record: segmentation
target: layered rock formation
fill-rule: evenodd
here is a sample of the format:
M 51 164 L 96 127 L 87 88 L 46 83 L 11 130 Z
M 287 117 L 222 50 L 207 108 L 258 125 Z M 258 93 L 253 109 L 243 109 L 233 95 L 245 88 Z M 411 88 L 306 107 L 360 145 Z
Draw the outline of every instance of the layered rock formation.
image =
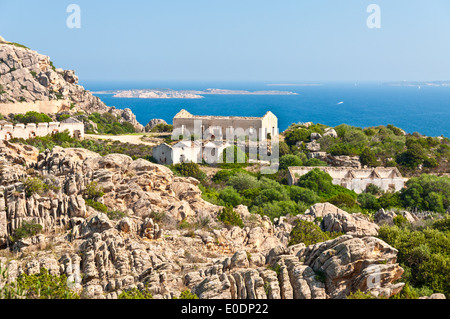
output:
M 133 160 L 126 155 L 114 154 L 103 157 L 84 149 L 65 149 L 58 147 L 40 154 L 35 149 L 13 144 L 0 145 L 7 155 L 0 160 L 0 245 L 3 252 L 10 250 L 13 257 L 0 257 L 0 262 L 8 268 L 8 280 L 13 282 L 21 273 L 33 274 L 44 268 L 57 275 L 65 274 L 68 278 L 68 284 L 85 298 L 116 298 L 124 290 L 147 287 L 155 298 L 173 298 L 188 289 L 202 298 L 272 298 L 345 298 L 349 293 L 359 290 L 379 296 L 389 296 L 401 290 L 403 284 L 395 284 L 403 271 L 396 262 L 397 251 L 385 243 L 373 237 L 376 229 L 357 216 L 353 216 L 326 204 L 313 206 L 308 213 L 297 218 L 323 217 L 324 227 L 348 233 L 333 240 L 306 247 L 302 244 L 287 247 L 293 222 L 283 217 L 273 223 L 266 217 L 250 214 L 246 206 L 239 206 L 234 209 L 243 219 L 245 227 L 227 227 L 216 218 L 222 208 L 203 201 L 197 180 L 175 176 L 168 168 L 141 159 Z M 104 195 L 95 199 L 108 207 L 108 211 L 121 211 L 119 218 L 113 219 L 87 205 L 84 198 L 85 190 L 93 181 L 103 189 Z M 11 243 L 10 238 L 24 221 L 38 223 L 43 226 L 43 233 Z M 52 187 L 41 193 L 28 193 L 25 188 L 25 181 L 30 178 L 38 178 Z M 23 159 L 15 163 L 20 153 Z
M 137 131 L 144 131 L 143 126 L 137 122 L 135 116 L 130 109 L 121 110 L 106 106 L 99 98 L 94 96 L 82 86 L 78 84 L 78 78 L 73 70 L 66 70 L 55 68 L 49 57 L 27 48 L 1 39 L 0 44 L 0 114 L 7 115 L 11 113 L 24 113 L 28 111 L 35 111 L 47 113 L 72 112 L 82 111 L 89 114 L 95 112 L 103 113 L 109 112 L 119 117 L 121 122 L 131 122 Z
M 377 236 L 379 226 L 370 220 L 370 218 L 360 213 L 350 214 L 331 204 L 326 202 L 327 203 L 318 203 L 310 207 L 301 218 L 302 219 L 313 222 L 319 217 L 321 221 L 320 226 L 323 231 L 334 232 L 341 232 L 358 237 L 369 236 Z

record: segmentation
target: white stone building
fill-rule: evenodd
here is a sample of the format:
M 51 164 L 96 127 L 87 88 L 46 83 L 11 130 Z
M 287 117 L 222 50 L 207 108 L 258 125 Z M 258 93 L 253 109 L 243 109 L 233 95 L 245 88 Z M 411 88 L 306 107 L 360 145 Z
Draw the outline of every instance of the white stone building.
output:
M 181 141 L 172 146 L 166 143 L 163 143 L 157 146 L 152 149 L 152 155 L 155 160 L 160 164 L 165 164 L 169 165 L 182 163 L 185 162 L 191 162 L 200 163 L 202 158 L 202 147 L 200 142 Z
M 174 131 L 179 133 L 184 136 L 195 135 L 202 139 L 225 139 L 233 135 L 239 137 L 244 134 L 253 136 L 261 140 L 265 140 L 269 137 L 278 136 L 278 119 L 273 113 L 269 111 L 262 117 L 250 117 L 228 116 L 211 116 L 193 115 L 183 109 L 173 118 L 173 123 Z
M 0 125 L 0 140 L 9 140 L 13 138 L 21 138 L 26 139 L 35 137 L 40 136 L 40 137 L 68 130 L 70 135 L 77 138 L 84 138 L 84 124 L 80 121 L 73 118 L 69 118 L 61 122 L 40 123 L 36 124 L 32 123 L 26 124 L 6 124 Z

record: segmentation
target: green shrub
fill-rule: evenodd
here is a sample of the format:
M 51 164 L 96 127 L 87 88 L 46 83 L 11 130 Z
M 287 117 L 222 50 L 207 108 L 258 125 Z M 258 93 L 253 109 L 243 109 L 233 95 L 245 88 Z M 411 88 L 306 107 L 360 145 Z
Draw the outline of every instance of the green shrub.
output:
M 348 194 L 344 193 L 340 193 L 328 199 L 328 202 L 332 204 L 341 208 L 347 208 L 345 207 L 351 208 L 355 206 L 356 206 L 356 202 L 354 198 Z
M 357 200 L 361 208 L 369 210 L 378 210 L 382 207 L 381 206 L 376 196 L 375 196 L 370 193 L 362 193 L 358 195 Z
M 360 149 L 352 145 L 343 143 L 339 143 L 333 145 L 329 147 L 327 151 L 331 154 L 335 156 L 345 155 L 348 156 L 358 155 L 360 153 Z
M 235 207 L 241 204 L 242 203 L 242 199 L 238 192 L 233 188 L 231 187 L 226 187 L 226 188 L 222 190 L 219 193 L 219 197 L 217 197 L 223 201 L 225 205 L 229 205 L 233 207 Z
M 346 298 L 347 299 L 380 299 L 367 292 L 368 293 L 364 293 L 359 290 L 358 291 L 350 293 Z
M 32 123 L 39 124 L 37 123 L 51 122 L 53 121 L 47 114 L 34 111 L 30 111 L 25 114 L 26 115 L 20 114 L 16 114 L 13 119 L 16 122 L 26 124 Z
M 444 216 L 444 218 L 433 221 L 432 228 L 438 230 L 442 232 L 446 232 L 450 231 L 450 214 L 449 216 L 448 214 Z
M 15 242 L 19 240 L 24 238 L 28 238 L 34 236 L 38 234 L 42 231 L 43 227 L 39 224 L 33 221 L 31 222 L 23 221 L 21 226 L 15 229 L 12 237 L 12 241 Z
M 231 206 L 226 206 L 228 207 L 223 208 L 219 214 L 217 215 L 218 220 L 222 221 L 225 225 L 232 226 L 237 226 L 243 228 L 244 224 L 239 214 L 236 213 Z
M 310 205 L 320 202 L 320 197 L 313 191 L 309 189 L 296 186 L 291 186 L 290 191 L 290 197 L 292 201 L 298 202 L 300 201 Z
M 186 177 L 192 177 L 198 179 L 199 181 L 203 181 L 206 177 L 206 174 L 201 170 L 199 165 L 196 163 L 181 163 L 173 166 L 173 171 L 177 174 Z
M 424 150 L 420 143 L 412 139 L 408 139 L 406 145 L 407 145 L 407 149 L 405 152 L 398 154 L 396 158 L 396 162 L 412 169 L 417 169 L 418 165 L 423 163 L 424 159 L 427 158 Z
M 233 174 L 231 170 L 220 170 L 216 172 L 212 179 L 215 183 L 226 182 L 228 181 L 231 176 L 233 176 Z
M 253 189 L 258 187 L 259 186 L 259 182 L 257 178 L 248 174 L 240 173 L 236 174 L 238 175 L 232 176 L 230 177 L 227 183 L 227 185 L 228 185 L 241 192 L 248 189 Z
M 402 207 L 402 203 L 400 198 L 400 194 L 398 192 L 396 193 L 391 193 L 387 192 L 378 198 L 378 201 L 381 207 L 385 209 L 390 208 L 398 207 Z
M 192 293 L 188 290 L 184 290 L 180 295 L 179 298 L 174 297 L 173 299 L 199 299 L 197 295 Z
M 297 129 L 286 131 L 285 137 L 285 141 L 288 145 L 293 146 L 291 145 L 296 145 L 297 142 L 309 142 L 311 133 L 308 129 L 300 128 Z
M 168 132 L 172 132 L 173 130 L 173 125 L 166 124 L 160 123 L 162 124 L 157 124 L 156 126 L 152 128 L 151 132 L 163 133 Z
M 330 175 L 324 172 L 319 169 L 315 168 L 306 174 L 300 177 L 298 181 L 298 186 L 310 189 L 316 192 L 324 192 L 326 193 L 331 191 L 332 187 L 332 179 Z
M 307 246 L 332 239 L 342 235 L 341 233 L 337 233 L 323 232 L 320 227 L 315 224 L 311 222 L 301 220 L 297 220 L 290 234 L 290 240 L 288 244 L 289 246 L 301 243 L 303 243 Z
M 99 202 L 92 199 L 85 199 L 85 204 L 89 206 L 100 212 L 107 213 L 108 211 L 108 207 L 105 205 Z
M 450 271 L 450 233 L 433 229 L 433 224 L 429 227 L 418 230 L 411 229 L 410 227 L 403 227 L 382 225 L 379 230 L 379 238 L 398 250 L 397 260 L 405 270 L 402 280 L 415 288 L 422 288 L 426 287 L 436 293 L 444 293 L 448 298 L 450 295 L 450 282 L 447 275 Z M 436 227 L 439 228 L 440 224 Z
M 309 159 L 304 162 L 304 166 L 328 166 L 328 164 L 327 163 L 316 158 L 313 158 Z
M 131 123 L 127 122 L 120 123 L 118 119 L 115 115 L 107 112 L 101 114 L 97 112 L 95 112 L 88 116 L 89 120 L 97 124 L 97 129 L 98 133 L 103 134 L 112 134 L 116 135 L 123 134 L 135 133 L 134 127 Z
M 70 289 L 67 284 L 67 277 L 64 275 L 59 276 L 49 274 L 48 270 L 42 267 L 38 274 L 28 275 L 25 273 L 21 274 L 17 279 L 17 289 L 24 292 L 26 299 L 79 299 L 78 294 Z
M 382 195 L 383 194 L 383 190 L 378 186 L 374 184 L 368 184 L 366 188 L 365 192 L 376 196 L 378 195 Z
M 280 157 L 279 162 L 279 169 L 282 170 L 292 166 L 301 166 L 303 165 L 302 160 L 297 156 L 292 154 L 288 154 Z
M 302 202 L 297 203 L 293 201 L 287 200 L 282 201 L 265 202 L 257 206 L 252 206 L 251 211 L 252 213 L 267 216 L 273 221 L 275 218 L 279 218 L 281 216 L 290 215 L 294 216 L 300 213 L 302 213 L 306 210 L 306 206 L 304 206 Z
M 153 299 L 153 297 L 148 288 L 143 288 L 145 289 L 140 290 L 137 288 L 134 288 L 121 292 L 121 294 L 119 294 L 118 299 Z
M 408 225 L 409 223 L 408 221 L 403 215 L 399 214 L 393 218 L 393 223 L 398 227 L 404 227 Z
M 446 177 L 440 177 L 432 175 L 423 174 L 419 177 L 410 178 L 406 183 L 407 188 L 403 189 L 400 193 L 400 197 L 402 201 L 403 207 L 411 207 L 423 210 L 428 210 L 443 213 L 450 207 L 450 178 Z
M 84 194 L 87 199 L 94 200 L 103 196 L 104 195 L 103 188 L 97 184 L 99 183 L 95 181 L 92 181 L 87 185 L 85 191 L 84 189 Z
M 370 148 L 366 147 L 365 147 L 361 153 L 360 157 L 360 161 L 363 166 L 376 167 L 380 165 L 380 164 L 377 159 L 375 154 L 374 153 Z
M 107 215 L 110 220 L 118 220 L 128 216 L 127 213 L 121 211 L 117 211 L 118 210 L 114 211 L 109 211 L 108 210 Z
M 29 177 L 24 181 L 24 185 L 25 193 L 26 197 L 30 197 L 34 194 L 42 195 L 49 189 L 47 185 L 40 178 L 36 177 Z

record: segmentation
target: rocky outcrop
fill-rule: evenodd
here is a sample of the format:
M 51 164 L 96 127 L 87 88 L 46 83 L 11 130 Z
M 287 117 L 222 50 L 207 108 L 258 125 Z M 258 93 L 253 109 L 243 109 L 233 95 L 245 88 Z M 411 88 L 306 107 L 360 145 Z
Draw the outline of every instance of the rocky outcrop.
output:
M 325 285 L 325 291 L 330 298 L 343 298 L 352 292 L 359 290 L 363 292 L 369 292 L 375 296 L 389 297 L 399 292 L 405 284 L 401 283 L 393 283 L 400 278 L 403 273 L 403 269 L 396 263 L 397 250 L 380 240 L 374 237 L 355 238 L 348 235 L 344 235 L 335 239 L 309 246 L 299 250 L 296 256 L 317 273 L 318 271 Z
M 394 223 L 394 218 L 399 215 L 404 217 L 409 223 L 413 223 L 419 220 L 421 218 L 407 211 L 402 210 L 401 212 L 387 211 L 387 212 L 382 208 L 374 214 L 374 221 L 379 225 L 387 224 L 388 225 L 393 225 Z
M 335 138 L 339 137 L 338 136 L 338 135 L 335 129 L 333 128 L 326 128 L 324 131 L 323 137 L 324 136 L 329 136 Z
M 397 251 L 382 241 L 373 237 L 356 238 L 346 235 L 333 240 L 306 247 L 300 246 L 290 250 L 276 247 L 269 252 L 268 267 L 251 267 L 248 254 L 242 251 L 236 252 L 232 257 L 217 261 L 214 265 L 202 270 L 187 273 L 184 278 L 184 283 L 201 298 L 269 299 L 341 299 L 358 290 L 378 296 L 389 297 L 399 292 L 403 288 L 404 283 L 393 283 L 402 276 L 403 270 L 396 262 Z
M 361 168 L 361 165 L 359 156 L 335 156 L 325 152 L 320 152 L 320 147 L 314 147 L 308 149 L 312 152 L 306 155 L 309 158 L 315 158 L 325 162 L 331 166 L 340 167 L 344 167 Z M 321 145 L 316 142 L 319 146 Z M 308 143 L 311 144 L 313 143 Z
M 55 68 L 49 57 L 27 48 L 13 43 L 2 40 L 0 44 L 0 112 L 5 115 L 12 113 L 23 113 L 27 111 L 37 111 L 47 113 L 58 113 L 62 112 L 73 113 L 82 111 L 88 114 L 95 112 L 103 113 L 109 112 L 119 117 L 121 122 L 130 122 L 138 132 L 145 130 L 143 126 L 137 122 L 135 116 L 130 109 L 120 110 L 106 106 L 99 98 L 93 95 L 82 86 L 78 85 L 78 78 L 73 70 L 64 70 Z
M 88 150 L 56 147 L 39 154 L 35 161 L 30 156 L 26 166 L 13 163 L 15 152 L 22 152 L 21 146 L 9 147 L 9 156 L 3 159 L 1 168 L 10 173 L 0 175 L 0 249 L 11 249 L 19 257 L 12 260 L 0 259 L 8 267 L 8 281 L 14 281 L 21 273 L 34 274 L 44 267 L 54 275 L 67 275 L 69 286 L 85 298 L 116 298 L 126 289 L 147 287 L 155 298 L 169 299 L 180 294 L 186 287 L 201 298 L 298 299 L 345 298 L 349 293 L 359 290 L 381 296 L 387 296 L 398 292 L 403 284 L 394 284 L 403 271 L 395 262 L 397 251 L 383 242 L 367 235 L 373 230 L 367 221 L 339 210 L 331 205 L 313 206 L 305 218 L 322 217 L 326 229 L 348 233 L 334 240 L 306 247 L 303 243 L 287 247 L 294 217 L 280 217 L 273 223 L 265 216 L 251 214 L 245 205 L 236 206 L 235 210 L 243 220 L 244 227 L 225 227 L 217 218 L 217 214 L 223 208 L 203 201 L 197 179 L 175 176 L 169 168 L 140 159 L 136 160 L 121 154 L 102 156 Z M 43 228 L 42 234 L 10 242 L 11 235 L 24 221 L 39 223 Z M 105 193 L 94 199 L 108 207 L 108 214 L 97 211 L 85 203 L 85 189 L 94 182 Z M 25 192 L 23 180 L 31 176 L 53 186 L 44 192 L 30 194 Z
M 323 231 L 336 232 L 342 232 L 346 234 L 360 237 L 367 236 L 374 236 L 378 235 L 378 225 L 374 223 L 366 216 L 362 214 L 350 214 L 335 206 L 327 202 L 325 203 L 318 203 L 312 206 L 302 215 L 299 218 L 309 221 L 314 221 L 318 218 L 321 218 L 320 226 Z

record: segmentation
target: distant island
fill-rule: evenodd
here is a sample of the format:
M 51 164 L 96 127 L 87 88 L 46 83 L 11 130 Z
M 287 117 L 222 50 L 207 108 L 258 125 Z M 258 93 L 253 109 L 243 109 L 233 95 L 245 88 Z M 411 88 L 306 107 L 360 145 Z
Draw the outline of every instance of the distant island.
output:
M 420 87 L 418 88 L 425 87 L 449 87 L 450 85 L 450 81 L 400 81 L 398 82 L 392 82 L 384 83 L 385 85 L 392 86 L 415 87 Z
M 93 92 L 96 94 L 113 94 L 113 97 L 120 98 L 130 98 L 153 99 L 200 99 L 204 97 L 203 95 L 299 95 L 297 93 L 286 91 L 266 90 L 268 91 L 254 91 L 238 90 L 218 89 L 211 88 L 204 90 L 183 90 L 161 89 L 143 89 L 121 90 L 103 91 Z

